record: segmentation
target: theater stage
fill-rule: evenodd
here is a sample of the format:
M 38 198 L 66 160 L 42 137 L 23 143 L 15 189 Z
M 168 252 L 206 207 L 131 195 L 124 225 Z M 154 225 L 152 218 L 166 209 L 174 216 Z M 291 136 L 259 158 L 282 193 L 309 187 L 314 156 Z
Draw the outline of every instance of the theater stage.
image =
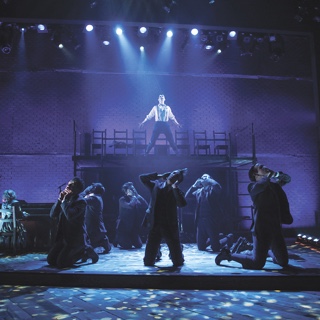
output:
M 309 247 L 298 244 L 289 239 L 288 247 L 290 256 L 290 266 L 284 269 L 268 261 L 262 271 L 243 270 L 238 263 L 234 262 L 223 261 L 219 267 L 214 262 L 217 253 L 198 251 L 195 244 L 184 244 L 185 266 L 174 268 L 168 256 L 168 250 L 166 244 L 162 244 L 162 259 L 153 267 L 147 267 L 143 266 L 144 247 L 140 249 L 124 250 L 113 247 L 109 254 L 100 255 L 99 261 L 95 264 L 88 263 L 77 264 L 75 268 L 60 270 L 47 265 L 45 253 L 31 253 L 14 256 L 3 256 L 1 260 L 0 273 L 1 284 L 20 285 L 36 285 L 74 287 L 109 288 L 143 288 L 166 289 L 195 289 L 242 290 L 318 290 L 320 283 L 320 252 Z
M 114 247 L 109 254 L 101 255 L 97 264 L 86 263 L 78 265 L 74 268 L 60 270 L 47 266 L 46 253 L 30 253 L 13 256 L 2 255 L 0 269 L 0 319 L 175 319 L 319 319 L 320 315 L 319 293 L 320 277 L 320 252 L 310 247 L 295 243 L 295 239 L 287 239 L 290 262 L 289 267 L 284 269 L 268 261 L 262 271 L 243 270 L 236 262 L 223 261 L 221 267 L 214 264 L 216 254 L 209 251 L 200 253 L 194 244 L 184 244 L 185 265 L 179 268 L 173 268 L 169 259 L 166 245 L 162 246 L 162 260 L 153 267 L 143 267 L 144 248 L 137 250 L 123 250 Z

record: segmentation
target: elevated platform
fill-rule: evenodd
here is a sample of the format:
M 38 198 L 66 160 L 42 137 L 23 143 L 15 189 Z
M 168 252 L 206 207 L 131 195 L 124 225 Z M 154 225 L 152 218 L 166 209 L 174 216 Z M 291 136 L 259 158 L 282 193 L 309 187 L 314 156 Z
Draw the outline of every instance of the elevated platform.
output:
M 157 167 L 169 162 L 174 167 L 208 167 L 235 168 L 249 164 L 253 162 L 254 158 L 249 156 L 239 157 L 230 157 L 222 155 L 160 155 L 162 156 L 150 154 L 146 156 L 142 155 L 126 155 L 119 154 L 117 155 L 107 155 L 103 156 L 99 155 L 93 156 L 80 156 L 82 155 L 73 156 L 72 159 L 74 161 L 76 170 L 79 170 L 92 168 L 123 167 L 148 167 L 152 166 Z

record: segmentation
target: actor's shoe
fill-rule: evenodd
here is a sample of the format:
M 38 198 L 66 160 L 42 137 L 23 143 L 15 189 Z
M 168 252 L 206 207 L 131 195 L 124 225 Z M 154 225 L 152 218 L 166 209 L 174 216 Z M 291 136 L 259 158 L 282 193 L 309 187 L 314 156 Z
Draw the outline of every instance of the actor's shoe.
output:
M 175 263 L 172 265 L 175 267 L 180 267 L 184 265 L 184 261 L 181 261 L 183 262 Z
M 88 248 L 87 248 L 85 253 L 83 257 L 82 258 L 82 262 L 87 262 L 88 259 L 91 259 L 92 260 L 92 264 L 94 264 L 98 262 L 99 258 L 98 254 L 93 250 L 94 249 L 90 247 Z
M 215 261 L 216 265 L 220 265 L 221 261 L 226 260 L 231 261 L 231 257 L 230 250 L 226 248 L 222 248 L 224 249 L 221 249 L 220 253 L 216 256 Z
M 154 263 L 148 261 L 144 261 L 144 266 L 150 267 L 154 267 Z

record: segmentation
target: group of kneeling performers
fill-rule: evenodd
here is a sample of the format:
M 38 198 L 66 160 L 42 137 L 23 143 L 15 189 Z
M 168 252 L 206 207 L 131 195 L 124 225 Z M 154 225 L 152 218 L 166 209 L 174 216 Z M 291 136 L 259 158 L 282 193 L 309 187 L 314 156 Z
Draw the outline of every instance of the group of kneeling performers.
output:
M 282 224 L 291 224 L 293 220 L 290 211 L 287 197 L 282 187 L 290 181 L 290 177 L 284 174 L 275 178 L 274 172 L 262 165 L 256 164 L 249 169 L 249 177 L 251 181 L 247 188 L 253 202 L 254 212 L 251 230 L 253 240 L 249 243 L 245 238 L 240 237 L 234 244 L 232 234 L 226 235 L 219 234 L 219 218 L 223 213 L 220 202 L 221 192 L 221 185 L 208 174 L 203 174 L 189 189 L 185 194 L 179 187 L 188 169 L 181 169 L 161 174 L 155 173 L 140 174 L 139 178 L 143 185 L 148 188 L 151 194 L 149 203 L 140 196 L 131 182 L 125 183 L 122 187 L 123 195 L 119 200 L 119 216 L 117 222 L 117 233 L 113 245 L 124 249 L 141 248 L 142 244 L 139 232 L 142 223 L 148 230 L 144 259 L 144 266 L 153 266 L 161 257 L 161 241 L 165 241 L 168 247 L 173 266 L 178 267 L 184 265 L 184 256 L 179 234 L 178 207 L 183 207 L 187 205 L 186 197 L 194 196 L 197 202 L 195 217 L 197 231 L 196 238 L 198 249 L 205 250 L 210 246 L 213 252 L 217 252 L 215 263 L 219 266 L 222 260 L 235 261 L 241 264 L 244 269 L 262 269 L 270 256 L 273 262 L 283 267 L 288 266 L 288 253 L 282 230 Z M 98 262 L 100 253 L 107 253 L 112 249 L 102 217 L 103 205 L 102 195 L 106 191 L 101 183 L 94 183 L 85 189 L 83 182 L 80 178 L 74 177 L 60 194 L 58 199 L 51 209 L 50 217 L 57 220 L 57 232 L 53 245 L 48 254 L 47 261 L 50 265 L 60 268 L 71 267 L 76 263 L 86 262 L 89 258 L 94 263 Z
M 183 246 L 180 241 L 178 214 L 178 209 L 187 205 L 186 198 L 194 196 L 196 200 L 195 222 L 196 228 L 196 240 L 198 249 L 203 251 L 210 247 L 213 252 L 217 252 L 215 262 L 218 266 L 224 260 L 235 261 L 241 264 L 244 269 L 262 269 L 266 263 L 267 257 L 271 257 L 273 262 L 283 267 L 288 266 L 288 253 L 282 230 L 282 224 L 291 224 L 293 220 L 290 211 L 287 197 L 282 187 L 291 180 L 289 176 L 280 172 L 276 176 L 273 171 L 262 165 L 256 164 L 249 169 L 249 177 L 251 181 L 247 187 L 253 203 L 254 210 L 251 230 L 252 242 L 248 242 L 247 238 L 241 237 L 233 244 L 233 234 L 224 235 L 218 232 L 223 229 L 222 222 L 223 210 L 221 206 L 221 196 L 222 192 L 220 184 L 207 174 L 203 174 L 184 194 L 179 187 L 188 169 L 181 169 L 161 174 L 155 173 L 140 174 L 140 180 L 149 190 L 151 194 L 149 203 L 139 195 L 132 182 L 126 182 L 122 187 L 123 195 L 119 200 L 119 214 L 117 222 L 116 235 L 112 245 L 123 249 L 142 248 L 142 242 L 140 232 L 142 226 L 148 230 L 144 260 L 144 266 L 153 266 L 161 257 L 161 243 L 164 239 L 168 247 L 173 265 L 177 267 L 184 264 Z M 102 196 L 105 191 L 104 186 L 100 183 L 94 183 L 85 189 L 83 180 L 75 176 L 60 194 L 58 199 L 50 210 L 50 217 L 57 222 L 57 230 L 54 242 L 47 256 L 47 262 L 52 266 L 60 268 L 72 267 L 76 263 L 86 262 L 90 258 L 93 264 L 99 261 L 99 254 L 110 252 L 111 247 L 103 219 L 103 203 Z M 15 192 L 11 190 L 5 190 L 2 197 L 2 208 L 9 216 L 11 207 L 16 207 L 17 219 L 23 219 L 23 212 L 19 210 Z M 3 232 L 11 226 L 1 220 L 9 218 L 3 214 L 0 219 L 0 228 Z

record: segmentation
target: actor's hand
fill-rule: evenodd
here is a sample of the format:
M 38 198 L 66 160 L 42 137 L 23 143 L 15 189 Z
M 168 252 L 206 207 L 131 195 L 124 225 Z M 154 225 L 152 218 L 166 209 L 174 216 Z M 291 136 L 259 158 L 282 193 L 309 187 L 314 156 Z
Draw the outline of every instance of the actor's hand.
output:
M 179 181 L 177 180 L 176 182 L 172 184 L 172 188 L 174 189 L 178 187 Z

